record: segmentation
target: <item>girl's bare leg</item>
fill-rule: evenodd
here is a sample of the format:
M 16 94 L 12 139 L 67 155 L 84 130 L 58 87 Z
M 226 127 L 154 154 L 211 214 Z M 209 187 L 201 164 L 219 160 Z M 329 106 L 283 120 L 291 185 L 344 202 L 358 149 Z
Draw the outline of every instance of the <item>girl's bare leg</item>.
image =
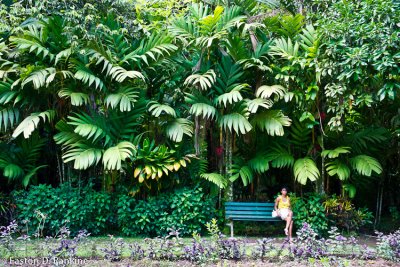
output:
M 289 214 L 288 217 L 284 220 L 286 220 L 286 224 L 285 231 L 288 231 L 290 224 L 291 220 L 291 216 Z
M 289 238 L 291 241 L 292 237 L 292 232 L 293 224 L 293 220 L 291 220 L 289 228 Z

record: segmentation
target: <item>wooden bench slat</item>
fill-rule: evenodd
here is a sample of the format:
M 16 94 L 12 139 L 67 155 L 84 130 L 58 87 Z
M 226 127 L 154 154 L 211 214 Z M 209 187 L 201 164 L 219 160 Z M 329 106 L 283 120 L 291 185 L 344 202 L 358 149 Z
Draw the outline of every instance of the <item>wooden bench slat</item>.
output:
M 263 216 L 270 216 L 271 218 L 271 212 L 255 211 L 226 211 L 225 213 L 229 215 L 246 215 Z
M 225 210 L 228 211 L 248 211 L 252 210 L 259 211 L 269 211 L 271 212 L 275 209 L 272 207 L 226 207 Z
M 235 206 L 239 207 L 239 206 L 256 207 L 274 207 L 275 204 L 274 203 L 270 203 L 254 202 L 226 202 L 225 204 L 226 208 L 228 206 Z
M 283 221 L 280 219 L 273 218 L 257 217 L 234 217 L 232 218 L 227 218 L 227 219 L 235 221 L 241 221 L 243 220 L 250 221 L 254 220 L 259 221 L 269 222 L 274 221 Z

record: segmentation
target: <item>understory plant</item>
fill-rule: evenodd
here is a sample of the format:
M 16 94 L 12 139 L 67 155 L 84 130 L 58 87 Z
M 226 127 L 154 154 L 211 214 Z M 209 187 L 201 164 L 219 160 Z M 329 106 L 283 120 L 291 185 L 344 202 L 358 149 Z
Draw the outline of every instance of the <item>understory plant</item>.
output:
M 386 235 L 382 234 L 384 233 L 377 232 L 377 252 L 380 257 L 391 260 L 396 262 L 400 262 L 400 230 L 398 230 L 393 233 Z

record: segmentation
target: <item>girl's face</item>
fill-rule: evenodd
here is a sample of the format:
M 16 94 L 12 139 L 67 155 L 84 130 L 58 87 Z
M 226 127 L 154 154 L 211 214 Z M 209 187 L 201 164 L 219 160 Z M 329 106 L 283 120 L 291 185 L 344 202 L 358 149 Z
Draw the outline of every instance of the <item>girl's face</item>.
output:
M 287 189 L 282 189 L 281 192 L 282 195 L 286 196 L 287 194 Z

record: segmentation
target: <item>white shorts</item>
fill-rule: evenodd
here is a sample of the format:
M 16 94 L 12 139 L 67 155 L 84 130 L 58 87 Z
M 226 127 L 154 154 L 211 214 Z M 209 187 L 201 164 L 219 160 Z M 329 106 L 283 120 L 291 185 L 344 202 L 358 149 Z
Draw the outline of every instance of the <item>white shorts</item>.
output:
M 283 220 L 285 220 L 288 216 L 290 212 L 290 209 L 286 208 L 282 208 L 284 209 L 279 209 L 278 213 L 279 215 L 282 219 Z

